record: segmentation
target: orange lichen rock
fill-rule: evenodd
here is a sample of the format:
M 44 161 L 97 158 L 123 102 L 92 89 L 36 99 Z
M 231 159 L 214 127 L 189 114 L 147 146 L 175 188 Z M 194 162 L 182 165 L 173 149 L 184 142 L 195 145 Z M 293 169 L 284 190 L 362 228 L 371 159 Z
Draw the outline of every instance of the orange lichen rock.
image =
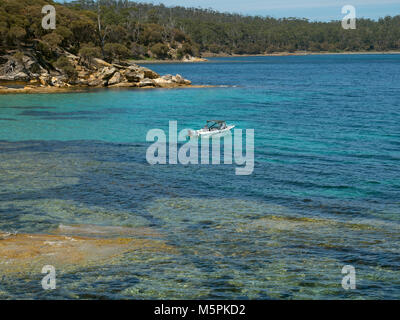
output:
M 97 265 L 118 263 L 123 255 L 127 253 L 132 252 L 139 255 L 143 253 L 164 253 L 173 252 L 174 249 L 161 240 L 132 238 L 95 238 L 75 236 L 48 235 L 40 234 L 12 234 L 0 232 L 0 273 L 39 273 L 43 266 L 48 265 L 52 265 L 65 271 L 78 268 Z

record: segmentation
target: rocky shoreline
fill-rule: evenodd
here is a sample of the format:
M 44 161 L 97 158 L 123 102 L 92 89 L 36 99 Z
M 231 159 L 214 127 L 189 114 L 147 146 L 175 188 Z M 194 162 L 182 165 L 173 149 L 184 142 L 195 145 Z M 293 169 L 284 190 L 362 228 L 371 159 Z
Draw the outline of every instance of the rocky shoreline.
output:
M 89 62 L 76 55 L 64 52 L 61 56 L 65 57 L 64 62 L 65 68 L 46 63 L 37 54 L 37 52 L 27 50 L 21 55 L 17 56 L 13 51 L 0 56 L 0 94 L 13 93 L 47 93 L 66 92 L 84 90 L 90 88 L 163 88 L 192 87 L 191 81 L 182 77 L 181 75 L 166 75 L 162 76 L 150 69 L 130 62 L 108 63 L 106 61 L 96 58 Z

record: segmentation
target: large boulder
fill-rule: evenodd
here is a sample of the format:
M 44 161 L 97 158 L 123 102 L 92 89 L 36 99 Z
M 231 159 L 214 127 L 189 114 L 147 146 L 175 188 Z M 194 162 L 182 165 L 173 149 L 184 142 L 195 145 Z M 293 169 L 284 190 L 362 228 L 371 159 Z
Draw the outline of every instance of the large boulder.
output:
M 150 69 L 143 67 L 142 68 L 141 66 L 140 71 L 144 73 L 144 78 L 152 79 L 156 79 L 160 77 L 160 75 L 154 71 Z
M 29 75 L 26 73 L 25 69 L 21 63 L 9 57 L 9 58 L 5 64 L 0 67 L 0 80 L 13 81 L 26 81 L 30 79 Z
M 96 78 L 92 78 L 94 79 L 90 79 L 88 82 L 88 85 L 94 87 L 102 86 L 104 82 L 103 81 L 102 79 Z
M 67 86 L 67 80 L 65 76 L 58 76 L 56 77 L 51 77 L 50 82 L 51 85 L 57 87 L 63 87 Z
M 136 70 L 135 70 L 128 68 L 124 74 L 124 75 L 129 82 L 139 82 L 144 79 L 144 73 L 139 72 Z
M 95 65 L 100 68 L 105 67 L 112 67 L 112 65 L 103 60 L 98 58 L 94 58 L 93 61 L 94 65 Z
M 151 79 L 146 78 L 141 81 L 140 80 L 139 87 L 153 87 L 155 86 L 155 82 Z
M 108 82 L 108 85 L 114 85 L 120 83 L 122 81 L 122 77 L 120 73 L 121 72 L 116 72 Z
M 186 82 L 189 80 L 184 79 L 181 75 L 177 74 L 176 76 L 172 78 L 172 81 L 178 84 L 184 85 L 188 83 Z
M 100 74 L 103 80 L 107 80 L 112 78 L 117 71 L 118 70 L 114 67 L 105 67 L 101 70 Z
M 39 76 L 39 83 L 43 86 L 49 86 L 51 81 L 51 77 L 48 73 L 44 73 Z
M 34 78 L 38 78 L 41 73 L 47 72 L 38 62 L 34 57 L 27 54 L 23 54 L 18 58 L 15 57 L 15 53 L 12 52 L 1 57 L 1 61 L 6 62 L 0 65 L 0 80 L 13 81 L 28 81 Z
M 173 84 L 173 82 L 169 80 L 165 79 L 162 77 L 158 78 L 153 80 L 156 85 L 156 86 L 161 87 L 171 87 Z

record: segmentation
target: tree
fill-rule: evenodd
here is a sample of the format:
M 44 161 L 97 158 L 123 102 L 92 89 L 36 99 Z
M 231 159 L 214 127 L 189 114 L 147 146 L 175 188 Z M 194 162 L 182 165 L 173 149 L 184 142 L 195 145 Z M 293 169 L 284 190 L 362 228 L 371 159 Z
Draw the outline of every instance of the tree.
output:
M 76 79 L 78 74 L 75 68 L 71 62 L 70 63 L 69 59 L 64 56 L 61 56 L 55 63 L 56 68 L 60 69 L 70 78 L 68 79 L 74 80 Z
M 120 63 L 121 59 L 126 58 L 130 56 L 130 51 L 124 45 L 117 43 L 107 43 L 104 48 L 105 55 L 107 59 L 107 60 L 112 61 L 116 58 Z
M 8 37 L 13 44 L 21 42 L 26 35 L 26 30 L 19 26 L 13 26 L 9 29 L 8 33 Z
M 96 47 L 92 44 L 94 43 L 88 43 L 83 45 L 79 52 L 79 54 L 85 62 L 89 65 L 90 65 L 93 63 L 93 59 L 101 56 L 101 49 L 98 47 Z
M 58 46 L 63 41 L 63 37 L 58 34 L 59 33 L 53 32 L 52 33 L 45 35 L 42 39 L 49 44 L 53 48 Z
M 157 58 L 164 59 L 168 57 L 169 47 L 166 45 L 162 43 L 158 43 L 154 45 L 150 48 L 151 52 L 157 56 Z
M 100 0 L 97 0 L 97 32 L 100 44 L 103 60 L 105 57 L 105 40 L 107 36 L 108 32 L 108 27 L 106 26 L 103 31 L 101 19 L 101 11 Z

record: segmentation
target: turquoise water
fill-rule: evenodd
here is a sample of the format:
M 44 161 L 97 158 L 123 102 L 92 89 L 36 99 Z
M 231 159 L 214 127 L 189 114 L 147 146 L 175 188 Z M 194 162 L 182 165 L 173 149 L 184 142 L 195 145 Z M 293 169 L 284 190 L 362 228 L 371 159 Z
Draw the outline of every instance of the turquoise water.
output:
M 0 231 L 51 234 L 60 225 L 83 225 L 145 227 L 156 231 L 173 252 L 130 252 L 94 267 L 82 266 L 58 270 L 59 284 L 55 291 L 46 292 L 38 284 L 43 275 L 8 275 L 0 284 L 0 296 L 10 298 L 157 298 L 342 299 L 399 299 L 400 292 L 400 55 L 326 55 L 314 56 L 218 58 L 208 63 L 148 65 L 161 74 L 178 73 L 198 84 L 216 85 L 212 88 L 139 90 L 121 89 L 45 95 L 0 95 Z M 148 130 L 158 128 L 168 131 L 168 121 L 177 120 L 179 129 L 202 127 L 206 119 L 225 119 L 239 128 L 255 130 L 255 170 L 251 176 L 235 176 L 235 165 L 148 165 L 145 155 L 150 143 L 145 141 Z M 341 285 L 341 268 L 349 264 L 356 268 L 357 290 L 345 291 Z

